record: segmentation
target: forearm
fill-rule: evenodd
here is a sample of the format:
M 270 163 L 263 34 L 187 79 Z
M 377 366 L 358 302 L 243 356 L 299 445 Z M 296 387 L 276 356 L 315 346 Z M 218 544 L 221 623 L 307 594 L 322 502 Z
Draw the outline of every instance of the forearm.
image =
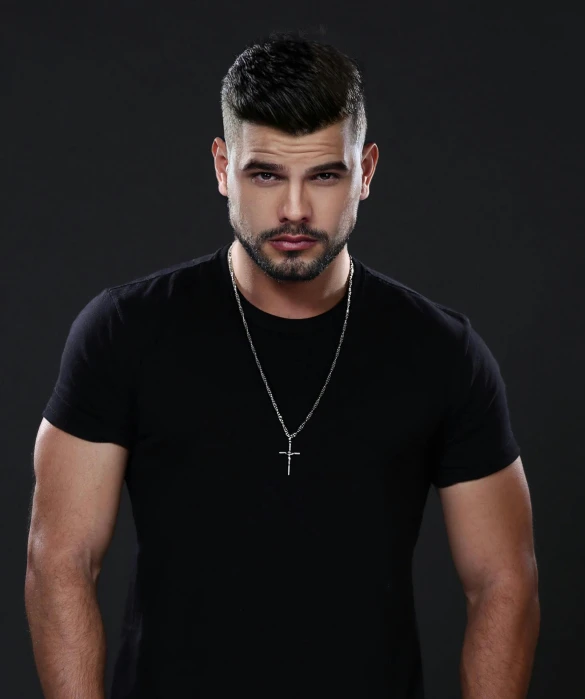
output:
M 467 606 L 467 625 L 464 638 L 460 668 L 462 699 L 526 699 L 540 627 L 540 608 L 537 594 L 530 594 L 524 589 L 499 586 L 487 591 Z
M 106 653 L 105 633 L 98 603 L 95 581 L 78 570 L 60 567 L 28 566 L 25 585 L 25 607 L 32 640 L 34 659 L 45 699 L 104 699 L 104 680 Z

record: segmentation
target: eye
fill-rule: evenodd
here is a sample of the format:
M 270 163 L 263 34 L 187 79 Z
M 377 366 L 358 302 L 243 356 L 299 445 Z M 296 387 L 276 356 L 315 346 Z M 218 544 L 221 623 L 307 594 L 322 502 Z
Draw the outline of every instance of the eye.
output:
M 257 180 L 255 179 L 259 177 L 262 175 L 268 175 L 269 177 L 273 177 L 275 176 L 271 174 L 273 173 L 264 172 L 260 172 L 252 175 L 251 178 L 252 181 Z M 265 179 L 260 178 L 262 182 L 263 182 L 270 181 Z
M 340 179 L 339 175 L 338 175 L 335 173 L 330 172 L 326 172 L 324 173 L 320 173 L 317 175 L 316 176 L 318 177 L 324 175 L 326 175 L 332 178 L 337 180 Z M 327 180 L 324 181 L 333 181 L 329 179 Z
M 340 176 L 335 173 L 331 172 L 327 172 L 323 173 L 319 173 L 313 177 L 320 177 L 327 176 L 332 179 L 320 180 L 322 182 L 329 182 L 335 180 L 339 180 Z M 251 180 L 253 181 L 261 175 L 267 175 L 270 177 L 275 177 L 277 180 L 282 178 L 278 176 L 268 172 L 259 172 L 251 175 Z M 261 182 L 270 182 L 270 180 L 261 178 L 260 179 Z

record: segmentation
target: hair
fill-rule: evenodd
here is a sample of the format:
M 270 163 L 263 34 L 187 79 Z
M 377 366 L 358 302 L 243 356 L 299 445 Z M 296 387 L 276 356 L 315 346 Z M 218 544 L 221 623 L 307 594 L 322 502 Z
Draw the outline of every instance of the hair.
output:
M 222 81 L 221 102 L 225 141 L 229 152 L 236 147 L 243 122 L 273 127 L 293 136 L 309 134 L 350 117 L 351 133 L 360 150 L 364 144 L 367 126 L 363 74 L 356 59 L 347 56 L 333 46 L 305 38 L 303 29 L 295 32 L 271 32 L 267 37 L 255 40 L 237 57 Z

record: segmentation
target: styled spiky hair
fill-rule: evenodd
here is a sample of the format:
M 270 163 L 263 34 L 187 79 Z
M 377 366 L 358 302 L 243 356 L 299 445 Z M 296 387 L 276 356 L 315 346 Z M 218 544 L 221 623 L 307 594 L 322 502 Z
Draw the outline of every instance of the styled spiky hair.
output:
M 360 149 L 364 144 L 367 126 L 363 75 L 356 60 L 347 56 L 331 45 L 308 39 L 302 30 L 283 32 L 271 32 L 268 37 L 255 40 L 237 57 L 222 81 L 221 104 L 225 139 L 229 153 L 237 143 L 242 122 L 271 126 L 293 136 L 306 135 L 350 117 L 353 136 Z

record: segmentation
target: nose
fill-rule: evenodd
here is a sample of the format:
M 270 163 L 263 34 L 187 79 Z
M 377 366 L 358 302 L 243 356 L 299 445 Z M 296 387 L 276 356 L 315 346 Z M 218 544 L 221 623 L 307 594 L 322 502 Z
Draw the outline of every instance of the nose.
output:
M 279 218 L 282 224 L 289 222 L 294 225 L 307 225 L 312 215 L 312 209 L 307 197 L 303 196 L 301 189 L 293 186 L 289 186 L 281 207 Z

